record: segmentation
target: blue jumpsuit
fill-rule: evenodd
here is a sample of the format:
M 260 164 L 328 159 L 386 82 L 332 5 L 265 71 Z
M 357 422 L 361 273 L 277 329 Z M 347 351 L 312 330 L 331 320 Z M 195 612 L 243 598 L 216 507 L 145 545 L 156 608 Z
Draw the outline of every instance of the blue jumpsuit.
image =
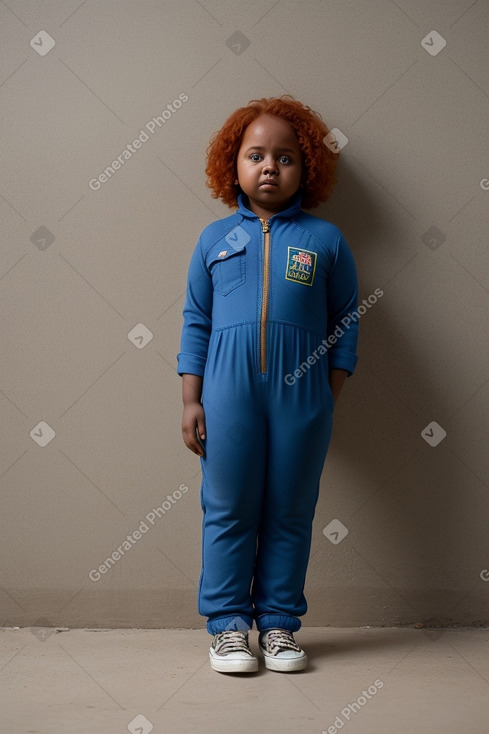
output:
M 354 258 L 340 230 L 333 224 L 302 211 L 299 191 L 288 208 L 262 221 L 249 209 L 246 195 L 239 195 L 237 212 L 205 227 L 190 262 L 180 352 L 178 356 L 178 373 L 203 376 L 202 402 L 206 420 L 205 456 L 202 460 L 201 502 L 203 513 L 202 560 L 198 603 L 199 613 L 207 617 L 207 629 L 212 635 L 227 629 L 247 629 L 255 622 L 258 630 L 276 627 L 296 631 L 307 608 L 304 589 L 319 483 L 331 436 L 334 403 L 329 383 L 329 368 L 338 368 L 353 373 L 357 360 L 358 317 L 355 312 L 359 292 Z

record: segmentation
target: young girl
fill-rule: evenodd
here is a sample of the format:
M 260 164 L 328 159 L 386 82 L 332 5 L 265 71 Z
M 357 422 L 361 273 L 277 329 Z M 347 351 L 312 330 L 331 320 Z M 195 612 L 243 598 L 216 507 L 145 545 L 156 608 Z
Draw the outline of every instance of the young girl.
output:
M 312 527 L 320 479 L 331 435 L 333 410 L 345 378 L 353 373 L 357 360 L 357 321 L 347 316 L 357 308 L 357 275 L 352 253 L 338 227 L 302 211 L 326 200 L 335 182 L 334 172 L 338 156 L 323 143 L 329 131 L 319 115 L 288 95 L 277 98 L 261 98 L 234 112 L 212 139 L 207 152 L 207 184 L 235 213 L 204 228 L 190 263 L 178 371 L 183 378 L 183 438 L 188 448 L 201 457 L 202 474 L 201 501 L 203 512 L 202 570 L 199 587 L 199 613 L 207 617 L 207 629 L 214 637 L 209 653 L 212 669 L 222 672 L 253 672 L 259 665 L 248 644 L 248 632 L 255 620 L 266 668 L 277 671 L 301 670 L 307 665 L 307 656 L 293 639 L 308 606 L 303 592 L 310 550 Z

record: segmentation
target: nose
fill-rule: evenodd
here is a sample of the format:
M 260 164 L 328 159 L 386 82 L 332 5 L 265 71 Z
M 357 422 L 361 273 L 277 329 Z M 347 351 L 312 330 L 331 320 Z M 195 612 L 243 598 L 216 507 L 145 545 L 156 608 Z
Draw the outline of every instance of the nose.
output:
M 263 169 L 263 173 L 267 175 L 277 175 L 278 173 L 278 168 L 274 160 L 273 159 L 269 159 L 265 161 L 264 162 Z

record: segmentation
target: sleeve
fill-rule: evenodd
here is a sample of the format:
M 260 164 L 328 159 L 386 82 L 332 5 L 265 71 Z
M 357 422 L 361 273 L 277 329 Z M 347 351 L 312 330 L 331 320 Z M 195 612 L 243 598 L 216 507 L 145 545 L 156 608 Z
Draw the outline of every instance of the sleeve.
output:
M 200 376 L 204 374 L 211 328 L 212 301 L 213 291 L 211 276 L 207 269 L 203 258 L 200 238 L 191 260 L 188 273 L 186 297 L 183 312 L 184 321 L 182 331 L 180 349 L 177 359 L 178 363 L 177 370 L 179 375 L 186 373 Z
M 359 316 L 357 311 L 358 301 L 358 283 L 356 267 L 353 255 L 344 237 L 340 232 L 337 242 L 336 250 L 328 280 L 328 336 L 331 346 L 329 350 L 329 367 L 348 371 L 348 377 L 352 375 L 357 363 L 358 324 Z

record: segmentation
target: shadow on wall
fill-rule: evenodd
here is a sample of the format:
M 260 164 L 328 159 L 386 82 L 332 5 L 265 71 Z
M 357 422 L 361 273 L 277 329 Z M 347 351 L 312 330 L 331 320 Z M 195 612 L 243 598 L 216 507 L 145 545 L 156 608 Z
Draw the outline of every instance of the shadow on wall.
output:
M 360 317 L 359 360 L 354 376 L 347 380 L 335 412 L 333 436 L 325 466 L 316 513 L 306 592 L 310 610 L 304 623 L 308 625 L 392 625 L 422 623 L 426 625 L 485 624 L 487 619 L 485 589 L 478 573 L 488 564 L 483 552 L 486 531 L 483 519 L 489 511 L 488 488 L 455 456 L 451 429 L 458 407 L 440 376 L 456 354 L 446 352 L 445 345 L 454 339 L 440 313 L 445 295 L 431 288 L 442 260 L 421 239 L 427 228 L 399 205 L 397 218 L 391 217 L 395 207 L 379 207 L 381 185 L 373 181 L 371 190 L 360 186 L 354 157 L 340 162 L 337 187 L 329 202 L 310 212 L 338 225 L 352 248 L 359 275 L 359 304 L 379 287 L 384 295 Z

